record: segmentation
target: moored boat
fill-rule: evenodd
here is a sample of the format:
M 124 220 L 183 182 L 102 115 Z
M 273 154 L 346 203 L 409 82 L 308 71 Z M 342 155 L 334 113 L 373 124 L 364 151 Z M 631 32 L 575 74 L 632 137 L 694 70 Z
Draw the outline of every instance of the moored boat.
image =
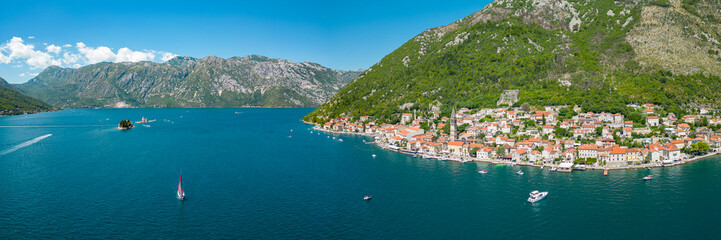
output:
M 609 170 L 605 169 L 603 175 L 606 176 L 608 175 L 608 171 Z
M 487 169 L 482 169 L 484 170 L 479 171 L 479 173 L 484 174 L 488 172 Z
M 528 195 L 530 195 L 527 201 L 533 203 L 534 203 L 543 199 L 548 195 L 548 192 L 540 192 L 536 190 L 534 190 Z
M 553 167 L 549 170 L 554 172 L 557 171 L 557 168 L 555 167 Z
M 644 177 L 643 176 L 643 180 L 652 180 L 653 178 L 653 176 L 652 175 L 648 175 Z

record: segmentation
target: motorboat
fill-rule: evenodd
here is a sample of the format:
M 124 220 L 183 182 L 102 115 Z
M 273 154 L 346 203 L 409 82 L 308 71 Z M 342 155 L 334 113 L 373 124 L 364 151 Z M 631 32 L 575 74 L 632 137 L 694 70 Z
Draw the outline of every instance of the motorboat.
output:
M 363 197 L 364 201 L 368 201 L 372 199 L 372 197 L 370 194 Z
M 536 190 L 535 190 L 531 192 L 529 197 L 527 201 L 533 203 L 534 203 L 543 199 L 548 195 L 548 192 L 540 192 Z
M 608 171 L 609 170 L 605 169 L 603 175 L 606 176 L 608 175 Z
M 338 139 L 339 142 L 343 142 L 343 139 Z
M 517 174 L 522 175 L 525 173 L 521 170 L 520 169 L 517 173 L 516 171 Z
M 653 178 L 653 176 L 652 175 L 648 175 L 644 177 L 643 176 L 643 180 L 652 180 Z
M 372 154 L 372 157 L 375 158 L 376 156 L 376 154 Z
M 484 170 L 479 171 L 479 173 L 484 174 L 488 172 L 487 169 L 482 169 Z
M 553 167 L 549 170 L 554 172 L 557 171 L 557 168 L 555 167 Z

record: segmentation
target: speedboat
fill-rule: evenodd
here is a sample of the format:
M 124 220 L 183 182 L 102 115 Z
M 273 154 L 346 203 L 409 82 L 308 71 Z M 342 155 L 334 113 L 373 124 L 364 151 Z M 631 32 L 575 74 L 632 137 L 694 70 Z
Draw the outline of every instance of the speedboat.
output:
M 488 172 L 487 169 L 482 169 L 484 170 L 479 171 L 479 173 L 484 174 Z
M 557 171 L 557 168 L 556 167 L 552 167 L 550 170 L 551 171 L 555 171 L 553 172 Z
M 338 139 L 339 142 L 343 142 L 343 139 Z
M 370 195 L 366 195 L 363 199 L 366 201 L 368 201 L 372 199 L 372 196 Z
M 522 175 L 525 173 L 521 171 L 523 170 L 519 170 L 517 173 L 517 174 Z
M 548 194 L 548 192 L 540 192 L 536 190 L 535 190 L 531 192 L 529 197 L 527 201 L 533 203 L 534 203 L 541 200 L 547 196 Z
M 643 180 L 652 180 L 653 178 L 653 176 L 652 175 L 648 175 L 644 177 L 643 176 Z
M 372 157 L 375 158 L 376 156 L 376 154 L 372 154 Z

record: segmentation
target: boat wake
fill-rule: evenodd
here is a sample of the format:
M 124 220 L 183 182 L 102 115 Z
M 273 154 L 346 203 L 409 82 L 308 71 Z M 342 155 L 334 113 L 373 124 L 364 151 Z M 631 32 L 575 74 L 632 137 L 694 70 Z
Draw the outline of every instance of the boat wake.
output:
M 21 143 L 2 152 L 0 152 L 0 156 L 5 155 L 11 153 L 20 149 L 34 144 L 48 137 L 52 136 L 52 134 L 45 134 L 47 135 L 40 136 L 28 141 Z

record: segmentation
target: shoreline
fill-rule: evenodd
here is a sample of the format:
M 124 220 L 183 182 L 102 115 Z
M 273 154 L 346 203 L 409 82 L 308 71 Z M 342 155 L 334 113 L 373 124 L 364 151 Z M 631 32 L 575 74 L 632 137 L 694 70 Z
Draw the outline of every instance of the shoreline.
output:
M 609 167 L 587 166 L 584 170 L 572 169 L 577 171 L 594 170 L 604 171 L 605 170 L 620 170 L 641 169 L 665 167 L 669 167 L 682 165 L 718 155 L 721 152 L 710 152 L 705 155 L 694 156 L 687 159 L 682 159 L 671 164 L 659 164 L 655 163 L 651 164 L 631 165 L 620 167 Z M 472 162 L 480 162 L 492 164 L 508 164 L 520 166 L 525 166 L 541 168 L 542 167 L 558 167 L 558 165 L 550 164 L 544 164 L 540 165 L 526 162 L 518 162 L 506 161 L 495 159 L 483 159 L 472 157 L 461 157 L 469 160 L 465 161 L 454 158 L 448 158 L 444 160 L 435 159 L 438 161 L 454 161 L 463 163 Z M 367 137 L 374 137 L 374 136 L 363 133 L 342 132 L 324 129 L 318 125 L 302 120 L 300 121 L 313 126 L 312 129 L 317 131 L 321 131 L 325 133 L 355 135 Z M 384 150 L 413 156 L 413 154 L 392 150 L 380 145 L 374 141 L 373 144 Z M 429 159 L 428 157 L 423 159 Z

